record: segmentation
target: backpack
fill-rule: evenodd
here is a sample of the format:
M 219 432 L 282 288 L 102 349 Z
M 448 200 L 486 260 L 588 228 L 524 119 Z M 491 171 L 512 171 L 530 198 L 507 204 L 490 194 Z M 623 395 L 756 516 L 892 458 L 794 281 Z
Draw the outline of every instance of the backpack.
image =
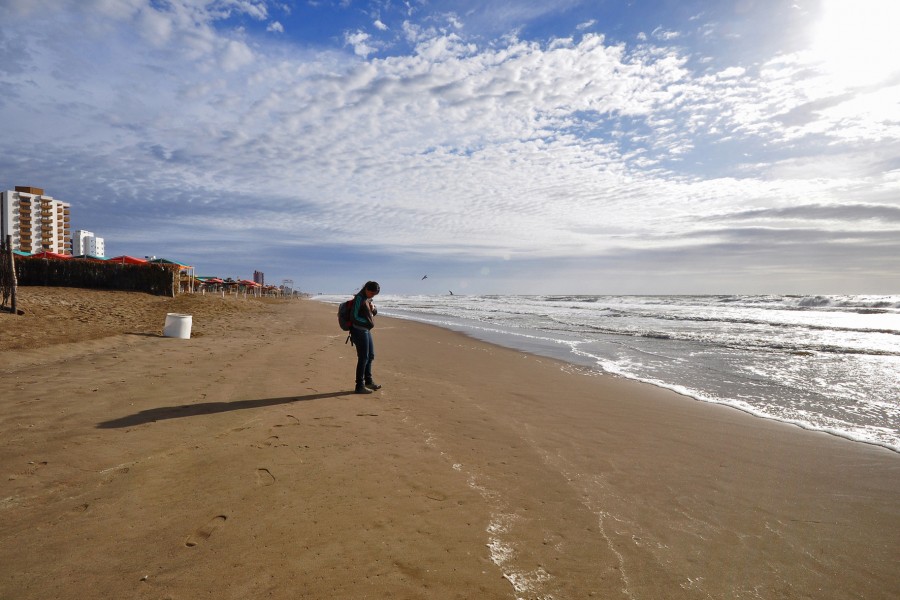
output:
M 348 331 L 351 329 L 352 321 L 352 311 L 355 298 L 351 298 L 351 299 L 341 303 L 339 306 L 337 314 L 338 320 L 340 327 L 343 331 Z

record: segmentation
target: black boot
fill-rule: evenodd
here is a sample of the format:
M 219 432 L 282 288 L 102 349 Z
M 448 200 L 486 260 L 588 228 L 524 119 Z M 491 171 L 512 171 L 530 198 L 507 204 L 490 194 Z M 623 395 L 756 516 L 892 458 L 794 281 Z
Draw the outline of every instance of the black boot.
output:
M 371 390 L 375 391 L 381 389 L 382 387 L 381 385 L 377 384 L 372 380 L 368 380 L 365 384 L 365 387 Z
M 357 394 L 369 394 L 374 393 L 369 389 L 367 389 L 367 387 L 361 383 L 357 383 L 356 385 L 355 392 Z

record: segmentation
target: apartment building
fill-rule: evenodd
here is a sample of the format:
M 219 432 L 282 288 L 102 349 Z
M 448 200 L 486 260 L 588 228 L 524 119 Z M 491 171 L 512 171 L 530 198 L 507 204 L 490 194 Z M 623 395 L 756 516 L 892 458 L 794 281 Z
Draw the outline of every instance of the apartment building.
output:
M 70 226 L 70 204 L 55 199 L 45 194 L 43 189 L 23 186 L 16 186 L 14 190 L 0 192 L 0 233 L 5 241 L 7 235 L 11 236 L 13 249 L 33 253 L 47 251 L 62 254 L 72 254 Z
M 82 230 L 76 230 L 72 240 L 72 253 L 76 256 L 85 255 L 89 255 L 102 257 L 105 256 L 105 246 L 104 239 L 96 236 L 93 232 Z

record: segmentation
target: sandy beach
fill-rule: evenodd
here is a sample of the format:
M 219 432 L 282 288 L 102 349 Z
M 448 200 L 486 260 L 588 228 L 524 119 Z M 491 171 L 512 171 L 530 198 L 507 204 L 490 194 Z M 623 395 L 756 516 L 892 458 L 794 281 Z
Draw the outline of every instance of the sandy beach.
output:
M 310 598 L 747 599 L 892 599 L 900 596 L 900 455 L 891 451 L 754 417 L 733 409 L 697 402 L 668 391 L 480 342 L 457 333 L 403 320 L 379 318 L 375 332 L 377 394 L 352 395 L 355 356 L 328 305 L 308 300 L 271 300 L 184 296 L 173 299 L 134 293 L 20 287 L 21 317 L 0 312 L 0 599 L 93 598 L 186 599 Z M 194 335 L 189 341 L 161 337 L 166 312 L 192 314 Z

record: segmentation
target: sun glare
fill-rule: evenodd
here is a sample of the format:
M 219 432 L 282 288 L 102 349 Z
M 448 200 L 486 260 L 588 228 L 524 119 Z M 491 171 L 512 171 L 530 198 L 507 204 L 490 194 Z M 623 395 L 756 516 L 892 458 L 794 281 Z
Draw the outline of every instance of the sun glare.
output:
M 815 58 L 839 84 L 850 86 L 877 84 L 900 71 L 900 37 L 895 32 L 900 19 L 900 0 L 824 0 L 821 15 L 814 29 L 811 49 Z

